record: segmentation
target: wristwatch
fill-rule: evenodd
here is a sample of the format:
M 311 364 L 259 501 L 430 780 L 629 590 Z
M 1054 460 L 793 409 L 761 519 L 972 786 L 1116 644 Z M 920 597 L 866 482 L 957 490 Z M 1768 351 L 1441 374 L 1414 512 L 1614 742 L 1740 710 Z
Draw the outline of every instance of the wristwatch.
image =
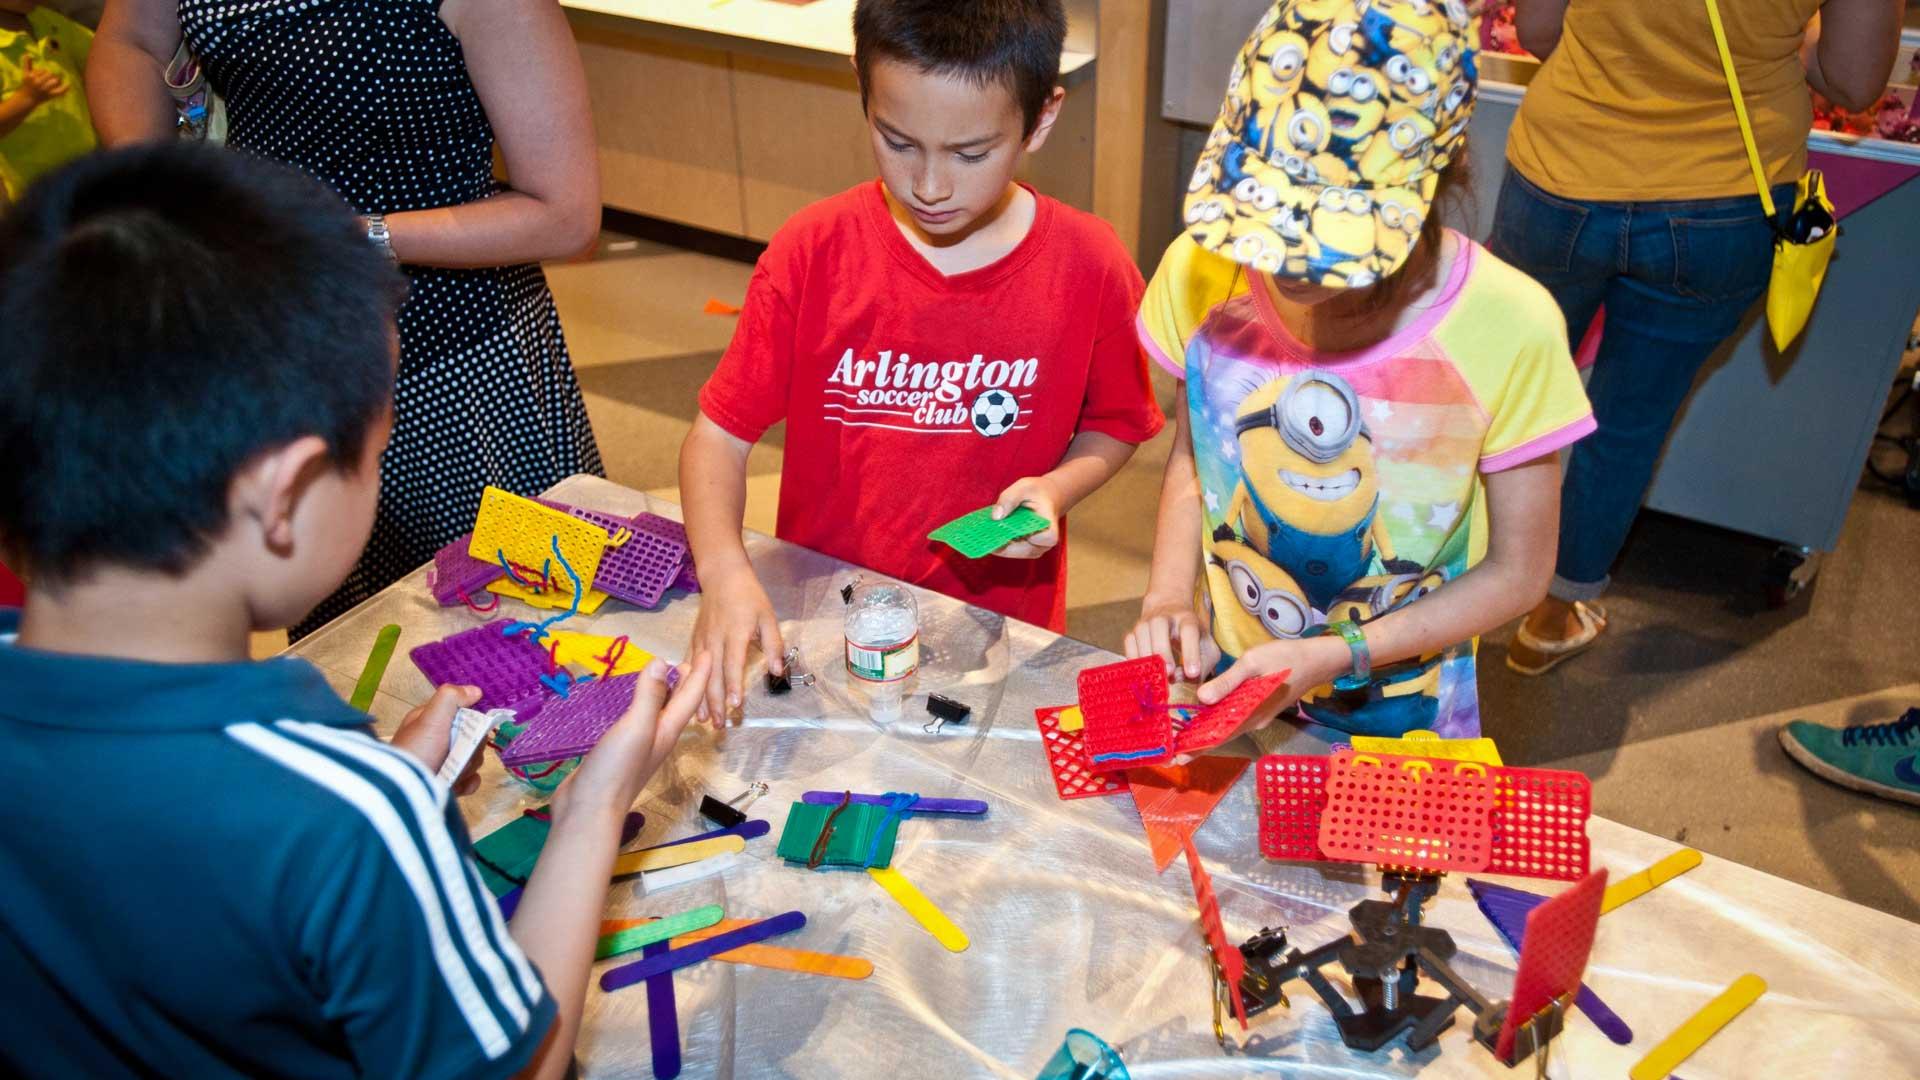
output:
M 391 243 L 391 235 L 383 214 L 377 212 L 366 215 L 368 240 L 390 260 L 395 263 L 399 261 Z
M 1363 632 L 1357 624 L 1349 620 L 1342 620 L 1328 625 L 1328 629 L 1343 639 L 1348 646 L 1352 657 L 1352 668 L 1350 672 L 1335 679 L 1331 685 L 1337 691 L 1351 691 L 1365 688 L 1371 682 L 1371 655 Z

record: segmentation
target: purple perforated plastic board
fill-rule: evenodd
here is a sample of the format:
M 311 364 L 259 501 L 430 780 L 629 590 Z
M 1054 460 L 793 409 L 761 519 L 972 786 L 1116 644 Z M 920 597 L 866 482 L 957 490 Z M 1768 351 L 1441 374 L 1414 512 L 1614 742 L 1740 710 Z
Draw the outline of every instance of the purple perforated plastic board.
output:
M 522 635 L 505 636 L 501 631 L 509 620 L 497 620 L 438 641 L 417 646 L 409 654 L 415 666 L 436 686 L 451 684 L 472 685 L 482 690 L 482 697 L 473 707 L 480 711 L 501 708 L 512 709 L 523 723 L 539 708 L 539 695 L 544 690 L 539 678 L 548 671 L 546 652 Z
M 428 580 L 429 587 L 437 601 L 444 607 L 463 604 L 462 593 L 477 600 L 487 585 L 505 575 L 500 567 L 477 559 L 468 554 L 472 534 L 468 532 L 435 553 Z
M 566 697 L 550 697 L 539 712 L 501 754 L 502 764 L 519 767 L 566 759 L 588 752 L 625 712 L 631 703 L 639 676 L 635 674 L 574 684 Z
M 645 531 L 681 545 L 690 552 L 685 526 L 681 523 L 659 515 L 644 512 L 632 518 L 632 526 L 636 532 Z M 668 587 L 690 593 L 700 591 L 694 561 L 689 554 L 684 561 L 678 576 Z
M 603 556 L 592 586 L 613 597 L 643 607 L 655 607 L 666 590 L 674 584 L 687 560 L 687 549 L 683 528 L 678 538 L 663 534 L 656 524 L 643 528 L 633 519 L 539 499 L 543 504 L 605 528 L 610 536 L 627 529 L 631 538 L 619 547 L 608 547 Z

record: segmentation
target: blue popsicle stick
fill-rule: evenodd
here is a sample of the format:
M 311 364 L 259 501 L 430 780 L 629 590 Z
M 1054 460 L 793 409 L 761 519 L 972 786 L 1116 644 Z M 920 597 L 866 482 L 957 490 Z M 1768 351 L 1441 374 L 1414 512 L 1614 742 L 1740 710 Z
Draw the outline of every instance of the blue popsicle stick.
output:
M 929 798 L 922 797 L 912 805 L 912 813 L 916 816 L 928 814 L 970 815 L 983 815 L 989 812 L 988 804 L 980 800 Z M 813 805 L 838 805 L 847 795 L 843 792 L 810 791 L 803 794 L 801 802 Z M 851 795 L 851 802 L 879 806 L 890 806 L 890 801 L 886 796 L 856 793 Z
M 650 953 L 640 960 L 608 970 L 599 980 L 603 991 L 614 991 L 652 977 L 683 968 L 737 948 L 801 929 L 806 923 L 806 916 L 798 911 L 792 911 L 744 927 L 656 955 Z

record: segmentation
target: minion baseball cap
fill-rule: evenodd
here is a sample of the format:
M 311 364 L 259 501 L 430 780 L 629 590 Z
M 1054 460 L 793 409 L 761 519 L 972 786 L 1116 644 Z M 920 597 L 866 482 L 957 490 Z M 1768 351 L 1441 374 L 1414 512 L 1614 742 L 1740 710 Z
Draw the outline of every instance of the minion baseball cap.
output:
M 1219 118 L 1197 163 L 1185 203 L 1186 230 L 1201 247 L 1256 270 L 1331 287 L 1364 287 L 1394 273 L 1406 262 L 1425 222 L 1441 175 L 1465 139 L 1477 88 L 1474 18 L 1464 0 L 1279 0 L 1262 18 L 1238 55 Z

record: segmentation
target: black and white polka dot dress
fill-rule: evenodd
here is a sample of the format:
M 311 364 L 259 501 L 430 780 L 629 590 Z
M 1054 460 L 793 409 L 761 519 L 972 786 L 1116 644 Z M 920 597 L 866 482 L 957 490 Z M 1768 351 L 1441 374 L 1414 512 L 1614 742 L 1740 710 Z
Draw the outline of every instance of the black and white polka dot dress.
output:
M 493 132 L 465 68 L 461 43 L 438 17 L 437 0 L 182 0 L 179 13 L 184 35 L 229 109 L 229 145 L 287 162 L 325 181 L 360 212 L 393 213 L 461 204 L 489 197 L 502 190 L 493 175 Z M 531 496 L 575 472 L 601 473 L 602 466 L 551 295 L 538 265 L 469 270 L 407 267 L 412 289 L 398 317 L 401 356 L 392 440 L 383 460 L 379 517 L 363 559 L 339 591 L 319 606 L 296 633 L 317 627 L 427 561 L 435 550 L 471 527 L 487 483 Z

